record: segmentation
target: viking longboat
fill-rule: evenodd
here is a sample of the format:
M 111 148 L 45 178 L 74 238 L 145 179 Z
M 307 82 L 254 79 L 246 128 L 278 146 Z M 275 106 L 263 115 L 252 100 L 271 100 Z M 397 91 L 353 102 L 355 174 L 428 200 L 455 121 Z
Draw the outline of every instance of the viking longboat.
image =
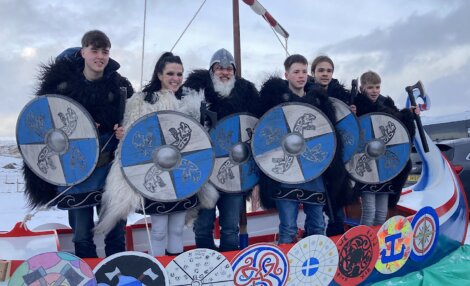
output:
M 364 285 L 402 275 L 430 266 L 462 245 L 465 240 L 468 223 L 468 205 L 462 185 L 453 167 L 425 132 L 417 132 L 413 141 L 418 154 L 422 160 L 422 172 L 417 183 L 403 189 L 397 207 L 389 211 L 389 220 L 381 227 L 370 228 L 358 226 L 360 206 L 349 206 L 346 210 L 346 228 L 350 229 L 342 236 L 329 237 L 316 236 L 298 247 L 302 240 L 295 245 L 276 245 L 279 221 L 276 211 L 251 211 L 246 215 L 249 250 L 260 249 L 278 254 L 270 257 L 271 261 L 275 260 L 277 265 L 284 263 L 285 267 L 266 272 L 263 279 L 275 278 L 279 285 L 300 285 L 298 272 L 311 278 L 317 273 L 327 283 L 318 283 L 322 285 L 332 284 L 348 285 L 359 284 Z M 0 277 L 9 277 L 26 262 L 23 257 L 31 257 L 32 253 L 24 253 L 28 251 L 38 251 L 64 253 L 73 253 L 72 230 L 65 225 L 45 223 L 30 231 L 19 222 L 10 232 L 0 232 Z M 126 226 L 126 249 L 132 253 L 149 253 L 146 223 L 141 219 Z M 258 10 L 273 26 L 281 34 L 286 31 L 255 1 L 243 1 Z M 194 234 L 191 229 L 185 229 L 184 236 L 185 254 L 195 250 Z M 221 253 L 231 263 L 233 268 L 245 255 L 244 250 Z M 160 265 L 169 266 L 176 257 L 170 256 L 155 257 Z M 102 258 L 82 260 L 92 269 L 104 262 Z M 99 255 L 104 256 L 103 237 L 98 235 L 95 239 Z M 296 253 L 302 253 L 302 248 L 311 250 L 302 254 L 305 259 L 294 259 Z M 304 215 L 300 209 L 299 227 L 303 228 Z M 70 273 L 71 265 L 63 268 L 61 273 Z M 235 56 L 239 60 L 239 50 L 235 49 Z M 51 259 L 56 259 L 57 255 L 48 254 Z M 258 275 L 263 271 L 250 270 Z M 216 241 L 220 234 L 215 230 Z M 41 272 L 35 271 L 34 275 L 40 276 Z M 237 284 L 229 281 L 226 285 Z M 300 262 L 300 266 L 294 264 Z

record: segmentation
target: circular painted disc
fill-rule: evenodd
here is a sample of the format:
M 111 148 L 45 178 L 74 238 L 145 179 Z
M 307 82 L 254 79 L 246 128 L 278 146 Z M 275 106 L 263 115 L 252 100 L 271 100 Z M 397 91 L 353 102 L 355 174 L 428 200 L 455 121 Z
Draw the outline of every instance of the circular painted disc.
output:
M 332 281 L 338 266 L 338 252 L 335 244 L 328 237 L 321 235 L 311 235 L 299 241 L 292 247 L 288 253 L 288 255 L 290 270 L 288 281 L 288 285 L 328 285 Z
M 257 243 L 259 244 L 254 244 L 242 250 L 233 258 L 231 262 L 234 273 L 234 279 L 231 285 L 280 285 L 278 286 L 286 285 L 289 274 L 289 264 L 286 256 L 277 245 L 266 243 Z
M 436 246 L 439 234 L 439 218 L 434 208 L 428 206 L 421 209 L 415 214 L 411 223 L 413 230 L 412 251 L 410 256 L 412 260 L 418 262 L 423 261 L 432 254 L 435 246 Z
M 379 255 L 378 240 L 376 232 L 367 226 L 360 225 L 348 230 L 336 243 L 339 257 L 338 262 L 338 269 L 335 275 L 335 282 L 341 285 L 358 285 L 367 279 L 367 278 L 373 271 Z
M 155 201 L 166 202 L 175 202 L 190 197 L 199 191 L 202 186 L 208 181 L 213 168 L 214 153 L 210 139 L 208 134 L 202 126 L 192 118 L 182 113 L 173 111 L 158 111 L 142 117 L 132 124 L 126 132 L 120 148 L 120 161 L 122 170 L 126 179 L 133 188 L 147 198 Z M 160 163 L 156 163 L 155 159 L 161 150 L 171 151 L 175 157 L 171 166 Z
M 134 251 L 129 251 L 127 252 L 120 252 L 103 259 L 93 270 L 98 283 L 105 283 L 105 285 L 134 285 L 131 283 L 136 283 L 135 285 L 152 285 L 156 286 L 160 285 L 164 286 L 169 284 L 168 276 L 164 267 L 155 257 L 145 253 Z
M 11 277 L 8 284 L 9 286 L 38 285 L 73 285 L 80 286 L 85 285 L 89 286 L 97 284 L 95 277 L 92 270 L 88 264 L 76 256 L 66 252 L 47 252 L 32 257 L 22 263 L 15 271 Z
M 264 173 L 275 181 L 292 184 L 303 183 L 314 179 L 321 175 L 330 164 L 336 150 L 336 137 L 333 126 L 326 116 L 317 108 L 308 104 L 296 103 L 284 103 L 274 107 L 264 114 L 257 124 L 253 135 L 252 146 L 253 156 L 257 164 Z M 302 139 L 303 145 L 298 152 L 291 152 L 292 149 L 287 149 L 285 143 L 289 138 Z M 300 146 L 298 144 L 293 147 Z
M 342 160 L 344 164 L 349 161 L 356 152 L 358 148 L 359 144 L 359 137 L 360 131 L 359 124 L 357 118 L 347 105 L 342 101 L 332 97 L 328 98 L 331 100 L 335 109 L 335 113 L 336 117 L 335 127 L 339 134 L 338 139 L 341 140 L 343 148 Z
M 214 144 L 215 156 L 216 156 L 213 171 L 210 180 L 218 189 L 225 192 L 234 193 L 251 190 L 258 182 L 259 178 L 259 170 L 251 154 L 251 141 L 255 125 L 258 121 L 257 117 L 242 113 L 237 113 L 224 118 L 220 121 L 218 121 L 216 126 L 210 132 L 211 139 Z
M 88 178 L 94 170 L 99 156 L 99 141 L 94 121 L 87 111 L 77 102 L 70 98 L 58 95 L 37 96 L 25 106 L 19 115 L 16 127 L 16 138 L 22 157 L 30 169 L 38 176 L 45 181 L 58 186 L 69 186 L 77 184 Z
M 230 264 L 224 255 L 214 250 L 202 248 L 198 248 L 182 253 L 172 260 L 166 267 L 167 272 L 169 276 L 170 285 L 214 285 L 229 286 L 233 285 L 233 272 Z
M 359 117 L 359 123 L 361 128 L 360 137 L 360 141 L 358 151 L 346 165 L 346 168 L 354 180 L 367 184 L 379 184 L 391 180 L 401 172 L 406 165 L 410 155 L 411 145 L 407 129 L 397 118 L 385 113 L 370 113 Z M 380 148 L 375 147 L 380 146 Z
M 394 216 L 389 219 L 382 225 L 377 234 L 379 243 L 379 258 L 375 266 L 378 271 L 383 274 L 390 274 L 396 272 L 404 265 L 410 256 L 413 232 L 410 222 L 404 216 Z

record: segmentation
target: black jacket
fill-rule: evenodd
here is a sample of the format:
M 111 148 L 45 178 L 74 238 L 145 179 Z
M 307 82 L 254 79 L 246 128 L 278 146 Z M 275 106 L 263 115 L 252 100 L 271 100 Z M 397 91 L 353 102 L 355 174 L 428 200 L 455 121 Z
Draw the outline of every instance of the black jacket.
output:
M 277 105 L 284 102 L 300 102 L 310 104 L 320 109 L 328 118 L 332 123 L 336 121 L 335 112 L 334 108 L 332 104 L 324 90 L 315 86 L 312 82 L 308 81 L 305 87 L 306 95 L 301 98 L 290 91 L 287 81 L 277 77 L 270 77 L 263 85 L 260 91 L 263 112 L 264 112 Z M 342 146 L 337 139 L 337 148 L 332 162 L 323 175 L 325 185 L 330 199 L 340 206 L 346 204 L 352 196 L 351 189 L 348 182 L 347 172 L 342 161 Z M 274 208 L 275 206 L 271 196 L 272 191 L 278 187 L 278 183 L 264 175 L 262 175 L 260 183 L 261 199 L 264 208 Z
M 67 56 L 61 56 L 49 64 L 41 66 L 41 71 L 39 77 L 40 84 L 36 92 L 37 97 L 48 94 L 57 94 L 72 98 L 83 106 L 90 114 L 95 122 L 100 124 L 98 131 L 99 134 L 112 134 L 114 124 L 119 123 L 122 119 L 124 111 L 121 96 L 130 97 L 133 93 L 133 89 L 129 81 L 117 72 L 120 66 L 116 61 L 110 59 L 102 78 L 96 81 L 91 82 L 86 80 L 83 74 L 84 60 L 76 48 L 73 53 L 67 53 Z M 43 206 L 57 195 L 57 187 L 39 178 L 25 163 L 23 169 L 25 180 L 25 193 L 27 197 L 29 205 L 33 207 Z M 117 145 L 117 139 L 108 145 L 107 151 L 113 153 Z

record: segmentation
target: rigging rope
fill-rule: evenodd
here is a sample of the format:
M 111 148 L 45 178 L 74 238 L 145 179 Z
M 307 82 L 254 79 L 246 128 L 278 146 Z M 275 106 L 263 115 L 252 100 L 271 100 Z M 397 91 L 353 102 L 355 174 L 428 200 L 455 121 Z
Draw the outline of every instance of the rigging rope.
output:
M 173 50 L 176 46 L 182 37 L 193 21 L 204 5 L 207 0 L 204 0 L 202 4 L 201 4 L 199 8 L 194 15 L 188 24 L 179 37 L 171 49 L 170 52 L 174 51 Z
M 286 57 L 288 57 L 290 55 L 288 51 L 288 37 L 284 38 L 285 40 L 285 45 L 283 44 L 276 31 L 272 26 L 270 26 L 274 34 L 278 40 L 280 44 L 286 53 Z
M 145 0 L 144 7 L 144 12 L 143 29 L 143 33 L 142 46 L 141 65 L 141 69 L 140 84 L 140 88 L 142 91 L 143 83 L 143 78 L 144 62 L 144 58 L 145 42 L 146 24 L 147 5 L 147 0 Z

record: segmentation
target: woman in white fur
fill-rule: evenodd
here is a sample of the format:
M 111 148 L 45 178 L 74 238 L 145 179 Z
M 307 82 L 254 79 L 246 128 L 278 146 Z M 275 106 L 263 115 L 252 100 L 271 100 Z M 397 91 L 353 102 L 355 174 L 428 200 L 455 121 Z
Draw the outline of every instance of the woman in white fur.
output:
M 121 140 L 125 132 L 133 122 L 145 115 L 156 111 L 167 110 L 173 110 L 186 113 L 199 120 L 199 111 L 200 103 L 203 99 L 203 93 L 186 96 L 184 100 L 178 100 L 175 96 L 175 92 L 182 86 L 183 74 L 183 67 L 180 57 L 174 55 L 170 52 L 166 52 L 157 61 L 151 81 L 144 88 L 142 92 L 135 93 L 127 102 L 122 127 L 116 126 L 116 137 Z M 167 254 L 174 255 L 183 252 L 183 242 L 182 237 L 186 211 L 197 206 L 199 202 L 198 196 L 195 195 L 179 202 L 167 203 L 158 202 L 145 199 L 145 213 L 151 215 L 152 228 L 151 233 L 151 243 L 154 257 Z M 142 197 L 129 186 L 122 173 L 120 167 L 119 160 L 114 161 L 106 181 L 105 190 L 102 200 L 102 206 L 99 223 L 95 228 L 95 232 L 107 234 L 119 219 L 125 219 L 131 213 L 142 209 L 141 205 Z M 119 153 L 114 157 L 119 158 Z M 119 146 L 116 152 L 120 152 Z

